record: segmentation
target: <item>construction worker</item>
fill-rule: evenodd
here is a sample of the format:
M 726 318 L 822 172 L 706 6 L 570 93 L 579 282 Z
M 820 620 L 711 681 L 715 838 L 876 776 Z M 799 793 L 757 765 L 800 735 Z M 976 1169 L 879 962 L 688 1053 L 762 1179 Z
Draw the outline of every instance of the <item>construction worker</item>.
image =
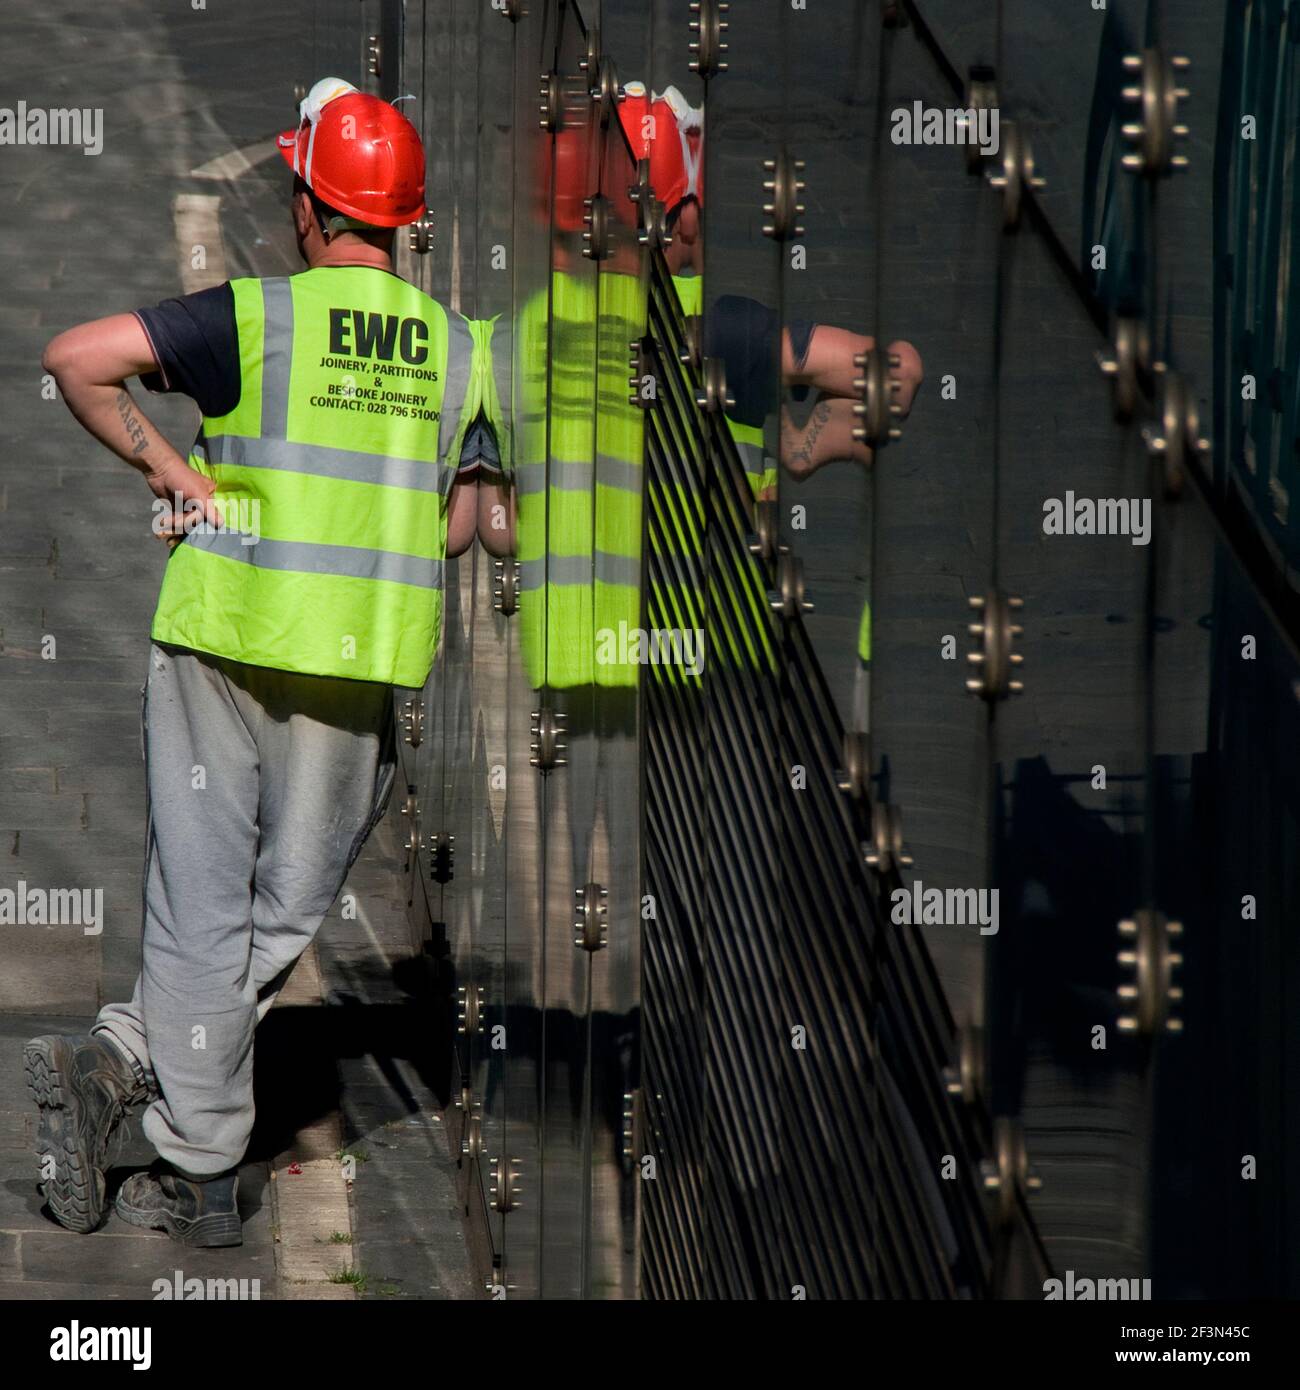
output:
M 872 449 L 853 439 L 857 355 L 872 350 L 875 339 L 833 326 L 794 319 L 782 328 L 778 311 L 747 296 L 724 294 L 704 305 L 703 180 L 703 110 L 692 106 L 674 85 L 657 94 L 639 82 L 628 82 L 619 114 L 634 157 L 648 159 L 651 186 L 664 207 L 672 241 L 664 252 L 684 314 L 703 314 L 705 354 L 723 359 L 728 390 L 736 402 L 727 411 L 728 426 L 756 499 L 775 496 L 776 469 L 763 455 L 763 423 L 774 406 L 779 357 L 779 381 L 797 390 L 815 389 L 821 394 L 805 424 L 798 426 L 786 409 L 781 412 L 781 467 L 798 482 L 828 462 L 847 459 L 871 463 Z M 892 341 L 887 351 L 898 360 L 890 375 L 899 383 L 894 399 L 905 417 L 923 377 L 921 359 L 910 342 Z
M 144 708 L 148 817 L 142 969 L 131 1001 L 104 1006 L 87 1037 L 36 1037 L 24 1049 L 28 1081 L 39 1109 L 45 1195 L 54 1218 L 73 1231 L 93 1231 L 104 1217 L 110 1141 L 127 1106 L 148 1101 L 142 1125 L 160 1160 L 123 1184 L 114 1204 L 122 1219 L 198 1247 L 240 1244 L 236 1175 L 253 1127 L 253 1031 L 315 933 L 388 799 L 396 769 L 391 686 L 422 687 L 439 639 L 444 559 L 465 550 L 474 536 L 476 499 L 464 442 L 479 409 L 478 359 L 468 323 L 392 273 L 394 230 L 424 215 L 425 158 L 418 132 L 393 106 L 338 79 L 321 80 L 301 103 L 299 126 L 280 135 L 279 152 L 293 171 L 292 218 L 305 271 L 286 278 L 240 279 L 147 309 L 86 323 L 53 339 L 43 358 L 75 416 L 94 437 L 145 475 L 172 546 L 156 611 Z M 187 393 L 199 404 L 203 420 L 187 461 L 164 440 L 124 384 L 138 374 L 150 389 Z

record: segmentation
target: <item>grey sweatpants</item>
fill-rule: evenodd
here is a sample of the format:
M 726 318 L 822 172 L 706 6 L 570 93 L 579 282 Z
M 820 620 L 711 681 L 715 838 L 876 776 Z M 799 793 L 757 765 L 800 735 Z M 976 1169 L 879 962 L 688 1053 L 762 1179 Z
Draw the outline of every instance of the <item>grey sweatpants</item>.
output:
M 144 1130 L 161 1157 L 192 1176 L 213 1175 L 239 1164 L 254 1124 L 252 1036 L 294 964 L 310 943 L 391 793 L 396 764 L 391 689 L 384 685 L 284 672 L 154 644 L 144 702 L 148 815 L 142 967 L 131 1002 L 103 1007 L 92 1030 L 106 1034 L 154 1076 L 161 1094 L 145 1111 Z

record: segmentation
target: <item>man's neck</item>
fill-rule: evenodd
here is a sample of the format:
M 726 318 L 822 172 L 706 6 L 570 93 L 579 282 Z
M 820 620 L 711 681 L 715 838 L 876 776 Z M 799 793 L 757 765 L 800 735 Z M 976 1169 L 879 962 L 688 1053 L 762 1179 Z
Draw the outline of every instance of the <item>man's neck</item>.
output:
M 333 266 L 364 266 L 376 268 L 391 273 L 393 269 L 391 253 L 375 247 L 358 237 L 344 236 L 330 240 L 316 255 L 309 257 L 309 269 Z

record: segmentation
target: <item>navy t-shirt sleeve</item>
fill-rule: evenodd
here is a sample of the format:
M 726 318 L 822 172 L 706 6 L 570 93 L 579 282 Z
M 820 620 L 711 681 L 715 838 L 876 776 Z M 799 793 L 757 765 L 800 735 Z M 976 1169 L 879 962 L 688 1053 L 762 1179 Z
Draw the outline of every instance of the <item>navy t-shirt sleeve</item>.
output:
M 218 286 L 181 297 L 167 299 L 153 307 L 135 311 L 150 341 L 159 371 L 142 374 L 141 381 L 148 390 L 156 392 L 179 392 L 192 398 L 206 417 L 217 417 L 229 413 L 238 403 L 241 391 L 239 348 L 233 294 L 229 281 Z

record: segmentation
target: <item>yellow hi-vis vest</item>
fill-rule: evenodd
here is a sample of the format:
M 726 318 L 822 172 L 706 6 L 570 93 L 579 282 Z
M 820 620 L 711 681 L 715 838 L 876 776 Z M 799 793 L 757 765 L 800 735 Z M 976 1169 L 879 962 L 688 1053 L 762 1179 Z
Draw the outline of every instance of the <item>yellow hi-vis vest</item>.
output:
M 644 414 L 628 400 L 628 343 L 646 331 L 646 287 L 642 278 L 603 268 L 598 275 L 553 270 L 548 294 L 541 291 L 522 307 L 516 329 L 516 428 L 513 470 L 517 491 L 516 549 L 520 569 L 519 630 L 524 663 L 531 686 L 565 690 L 588 685 L 629 689 L 639 682 L 635 642 L 641 619 L 641 556 Z
M 193 529 L 169 558 L 152 629 L 154 639 L 260 666 L 420 688 L 431 670 L 440 630 L 448 500 L 465 431 L 478 409 L 479 364 L 467 322 L 396 276 L 373 267 L 320 267 L 285 278 L 232 280 L 240 356 L 241 396 L 231 413 L 203 420 L 188 461 L 217 484 L 214 500 L 225 525 Z

